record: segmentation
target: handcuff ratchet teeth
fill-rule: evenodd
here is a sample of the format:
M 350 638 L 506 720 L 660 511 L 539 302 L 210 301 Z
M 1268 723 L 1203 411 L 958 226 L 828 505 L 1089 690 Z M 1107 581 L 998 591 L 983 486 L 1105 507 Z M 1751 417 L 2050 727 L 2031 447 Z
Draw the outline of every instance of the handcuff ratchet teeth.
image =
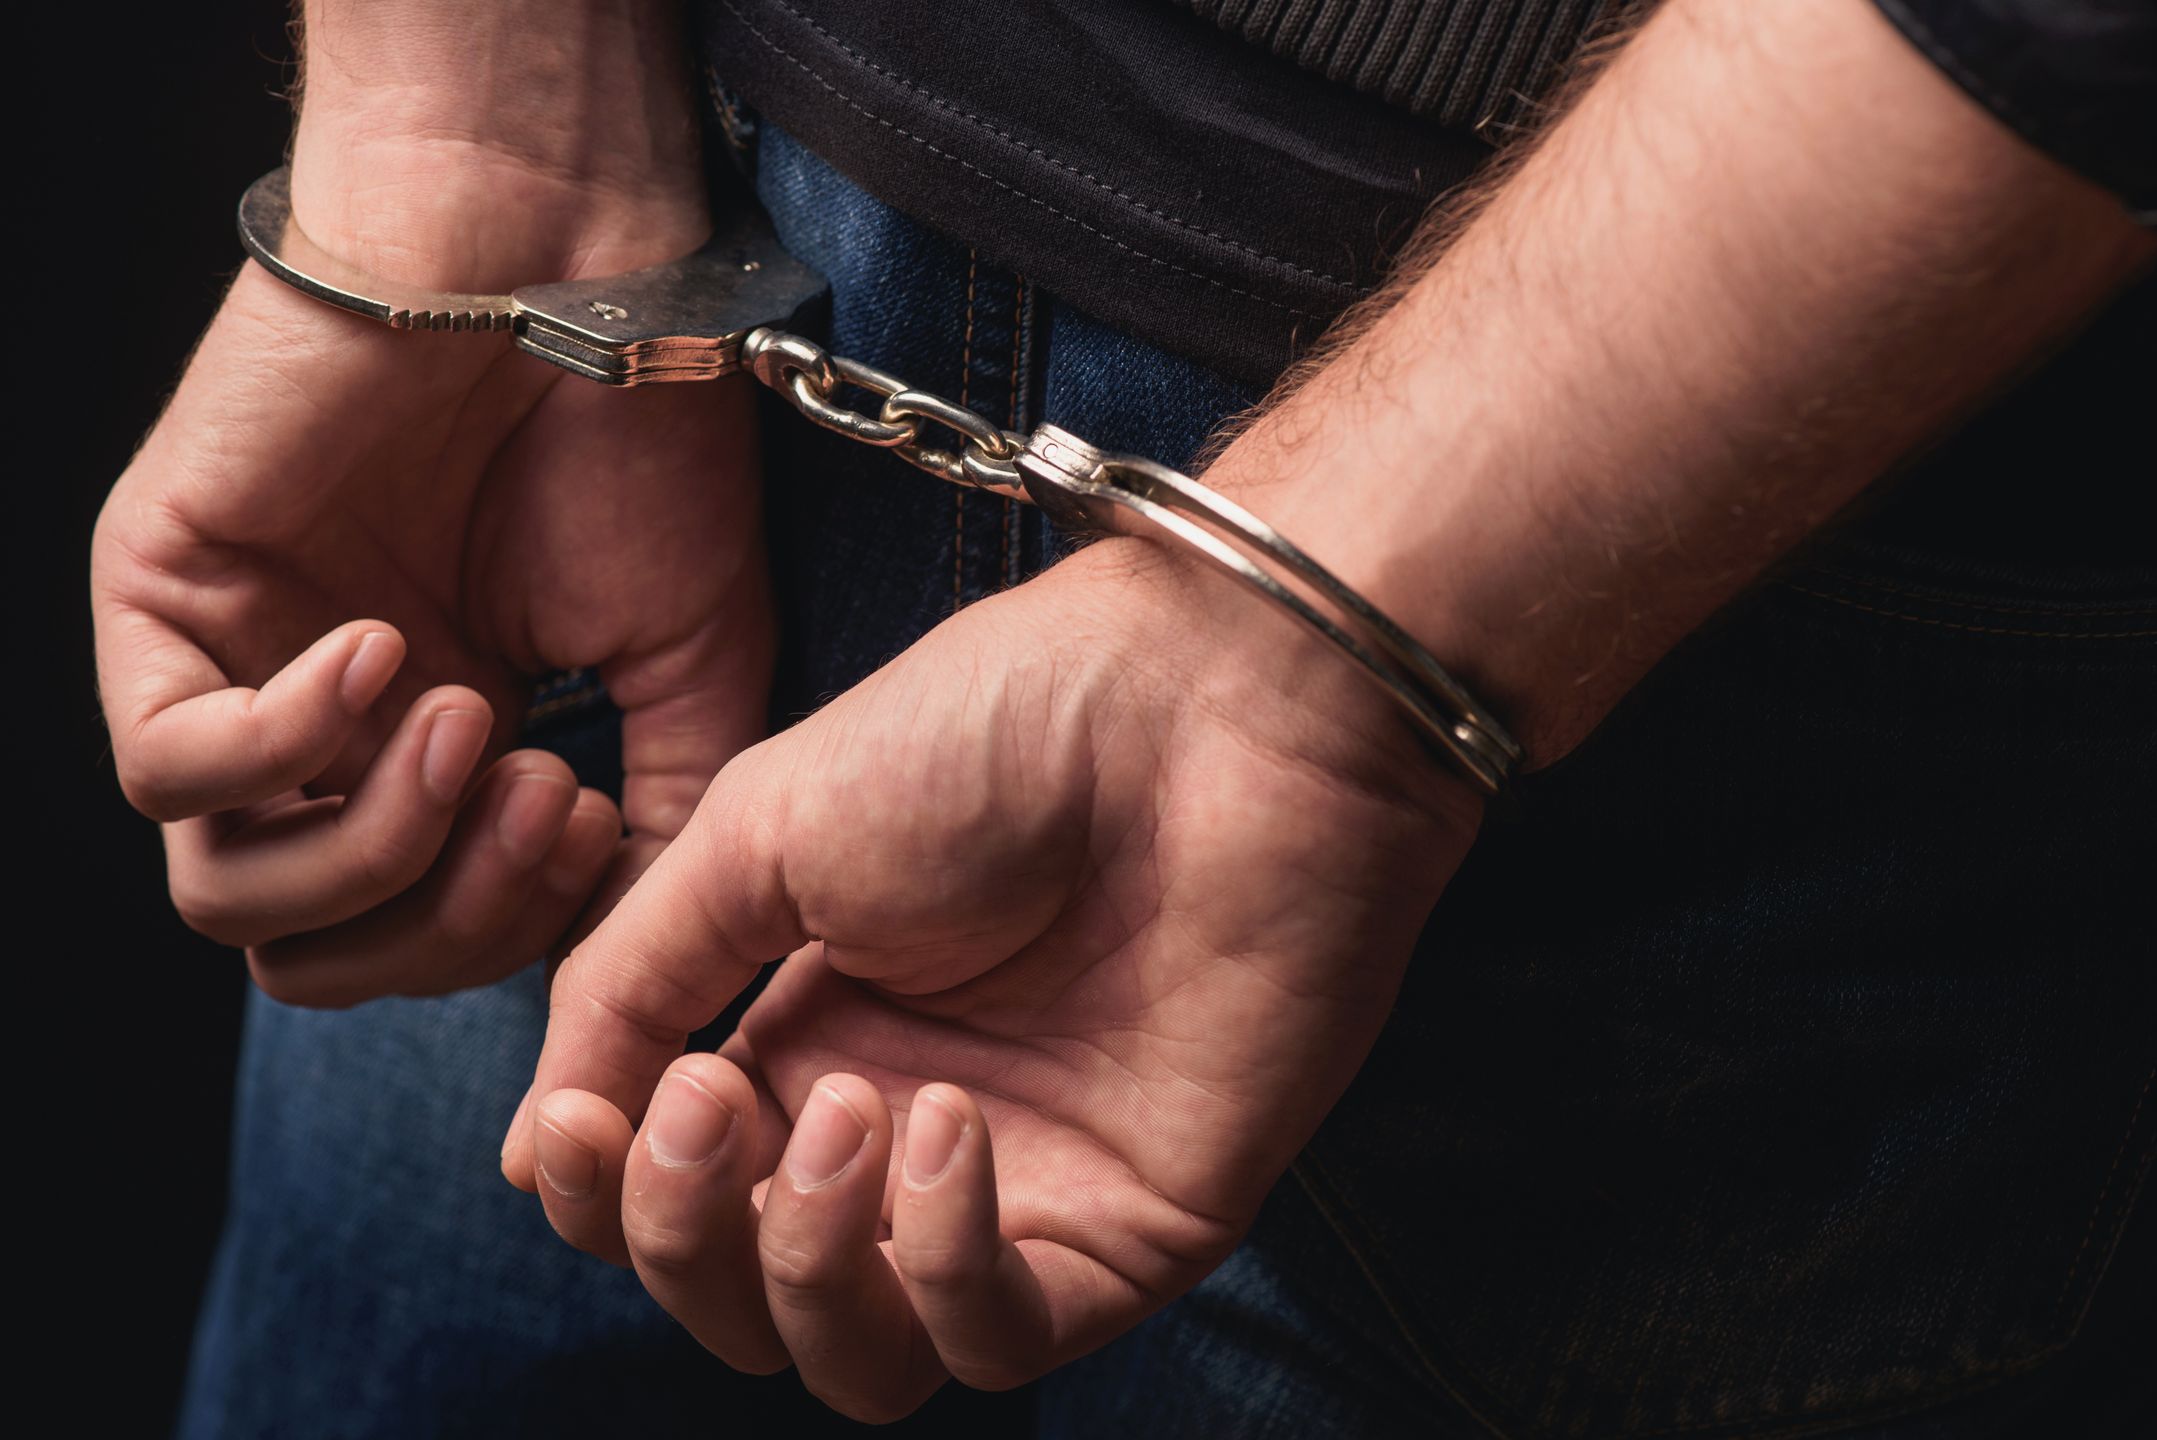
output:
M 320 300 L 402 329 L 446 331 L 510 331 L 520 348 L 589 379 L 616 386 L 717 379 L 742 370 L 741 341 L 758 326 L 790 324 L 827 290 L 823 277 L 784 252 L 763 213 L 749 208 L 730 215 L 705 245 L 679 260 L 618 276 L 522 286 L 505 296 L 435 293 L 387 283 L 356 270 L 311 242 L 291 216 L 290 169 L 279 168 L 250 186 L 239 208 L 239 236 L 249 253 L 275 276 Z
M 789 331 L 827 292 L 824 278 L 784 251 L 767 217 L 748 207 L 728 215 L 703 247 L 677 260 L 621 275 L 523 286 L 502 297 L 433 292 L 383 282 L 326 253 L 303 233 L 291 214 L 290 169 L 280 167 L 251 185 L 239 204 L 239 237 L 250 255 L 279 279 L 320 301 L 407 330 L 509 332 L 519 348 L 589 379 L 613 386 L 716 379 L 747 371 L 815 423 L 857 441 L 881 447 L 948 481 L 1037 505 L 1064 529 L 1173 540 L 1296 618 L 1338 649 L 1407 711 L 1421 733 L 1484 791 L 1498 792 L 1523 760 L 1523 751 L 1497 719 L 1396 623 L 1257 516 L 1191 477 L 1144 458 L 1105 453 L 1051 424 L 1025 434 L 1000 429 L 971 410 Z M 848 386 L 879 398 L 874 412 L 849 408 L 836 398 Z M 953 449 L 923 443 L 925 423 L 957 437 Z

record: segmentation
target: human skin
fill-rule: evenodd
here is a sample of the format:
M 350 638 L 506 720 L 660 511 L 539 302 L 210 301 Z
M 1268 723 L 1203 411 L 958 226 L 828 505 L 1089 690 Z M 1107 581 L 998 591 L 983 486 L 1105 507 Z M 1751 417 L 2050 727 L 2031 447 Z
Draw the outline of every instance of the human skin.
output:
M 558 973 L 546 1047 L 502 1160 L 572 1244 L 637 1268 L 650 1292 L 719 1356 L 750 1371 L 795 1363 L 812 1392 L 864 1420 L 904 1414 L 946 1379 L 1012 1385 L 1104 1342 L 1195 1283 L 1230 1249 L 1377 1035 L 1424 916 L 1473 838 L 1480 803 L 1335 656 L 1175 552 L 1113 540 L 954 616 L 851 693 L 722 770 L 688 827 Z M 1357 319 L 1325 364 L 1241 434 L 1207 474 L 1389 610 L 1516 725 L 1536 764 L 1564 755 L 1667 648 L 1872 479 L 2059 339 L 2153 253 L 2113 199 L 2034 152 L 1947 82 L 1862 0 L 1670 0 L 1432 262 Z M 788 956 L 720 1054 L 680 1055 L 684 1040 L 776 954 Z
M 616 893 L 683 822 L 720 764 L 762 734 L 773 639 L 758 521 L 760 479 L 748 382 L 609 393 L 510 348 L 506 337 L 405 335 L 302 297 L 249 262 L 236 279 L 165 412 L 114 489 L 97 526 L 91 567 L 101 686 L 120 781 L 136 807 L 165 824 L 171 893 L 190 925 L 247 951 L 254 978 L 278 999 L 325 1005 L 487 983 L 557 944 L 596 895 Z M 293 154 L 293 212 L 312 240 L 369 272 L 419 287 L 486 293 L 538 280 L 621 272 L 691 251 L 710 229 L 685 60 L 672 6 L 534 4 L 318 3 L 306 7 L 305 94 Z M 532 676 L 592 666 L 623 713 L 623 803 L 580 786 L 560 758 L 516 744 Z

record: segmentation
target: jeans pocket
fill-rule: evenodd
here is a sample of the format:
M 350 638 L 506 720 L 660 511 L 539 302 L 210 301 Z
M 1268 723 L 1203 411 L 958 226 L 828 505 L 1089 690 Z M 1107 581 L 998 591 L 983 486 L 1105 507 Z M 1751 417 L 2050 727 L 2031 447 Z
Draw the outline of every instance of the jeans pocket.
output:
M 2157 1152 L 2157 980 L 2149 963 L 2147 819 L 2157 788 L 2157 623 L 2131 595 L 1851 565 L 1846 553 L 1769 584 L 1675 654 L 1572 759 L 1530 780 L 1491 824 L 1431 921 L 1388 1032 L 1306 1157 L 1331 1214 L 1437 1379 L 1508 1436 L 1762 1436 L 1822 1433 L 1928 1407 L 2037 1369 L 2073 1342 Z

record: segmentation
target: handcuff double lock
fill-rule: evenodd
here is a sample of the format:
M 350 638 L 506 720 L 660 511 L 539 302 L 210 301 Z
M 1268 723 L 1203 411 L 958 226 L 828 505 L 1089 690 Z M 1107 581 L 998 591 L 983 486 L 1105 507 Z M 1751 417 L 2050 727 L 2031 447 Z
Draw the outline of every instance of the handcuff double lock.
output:
M 726 216 L 705 246 L 679 259 L 624 275 L 523 286 L 504 296 L 422 292 L 361 273 L 312 244 L 291 217 L 289 169 L 279 168 L 250 186 L 238 207 L 241 243 L 272 275 L 319 300 L 407 330 L 508 332 L 518 347 L 577 374 L 611 386 L 715 379 L 745 371 L 783 396 L 809 420 L 850 438 L 885 449 L 947 481 L 1037 506 L 1067 532 L 1141 535 L 1178 542 L 1316 631 L 1402 706 L 1425 736 L 1481 789 L 1495 794 L 1518 767 L 1523 752 L 1503 726 L 1412 637 L 1355 591 L 1252 513 L 1190 477 L 1149 459 L 1103 452 L 1052 424 L 1024 433 L 1001 429 L 974 411 L 788 331 L 826 292 L 825 279 L 785 252 L 765 215 L 746 208 Z M 837 398 L 846 386 L 881 398 L 875 413 L 842 406 Z M 926 424 L 958 436 L 954 449 L 924 442 Z

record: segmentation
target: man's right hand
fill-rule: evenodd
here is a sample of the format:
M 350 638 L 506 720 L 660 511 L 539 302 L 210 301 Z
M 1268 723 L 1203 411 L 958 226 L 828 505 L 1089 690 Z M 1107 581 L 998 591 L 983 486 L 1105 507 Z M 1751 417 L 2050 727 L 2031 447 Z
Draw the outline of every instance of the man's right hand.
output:
M 93 587 L 101 686 L 121 783 L 137 809 L 165 824 L 172 894 L 191 926 L 248 950 L 252 973 L 273 996 L 317 1005 L 483 984 L 542 954 L 599 894 L 619 889 L 687 818 L 713 772 L 762 733 L 772 644 L 749 381 L 609 391 L 511 350 L 504 336 L 403 334 L 305 298 L 249 263 L 239 275 L 169 405 L 104 507 L 93 545 Z M 673 89 L 616 111 L 629 136 L 567 106 L 557 135 L 518 122 L 495 93 L 467 132 L 439 107 L 461 102 L 383 80 L 383 56 L 414 57 L 415 39 L 311 29 L 307 99 L 294 164 L 295 212 L 313 240 L 356 265 L 413 285 L 473 291 L 632 269 L 693 250 L 709 223 L 681 76 L 630 44 L 589 46 L 580 68 L 623 88 L 654 72 Z M 624 713 L 622 810 L 547 753 L 512 748 L 534 676 L 590 666 Z M 389 25 L 388 10 L 348 16 L 346 26 Z

